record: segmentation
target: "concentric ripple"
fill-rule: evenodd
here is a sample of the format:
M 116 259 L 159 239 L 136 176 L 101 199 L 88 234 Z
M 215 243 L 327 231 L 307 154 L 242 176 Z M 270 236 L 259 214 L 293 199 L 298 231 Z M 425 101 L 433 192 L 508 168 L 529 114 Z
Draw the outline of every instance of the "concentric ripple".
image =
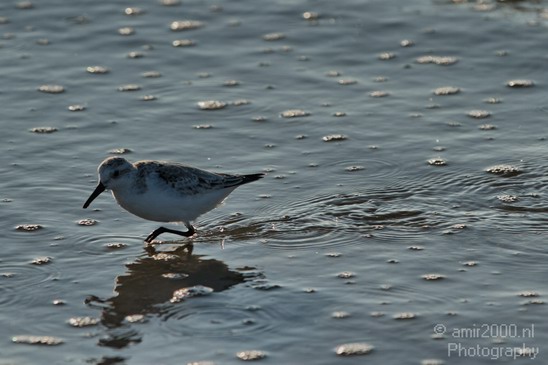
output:
M 167 332 L 177 336 L 220 337 L 235 335 L 246 335 L 264 333 L 273 329 L 277 323 L 276 318 L 281 314 L 276 312 L 271 308 L 222 304 L 217 301 L 211 300 L 203 300 L 196 306 L 192 306 L 187 303 L 170 307 L 167 313 L 163 318 L 161 325 Z
M 364 188 L 340 189 L 342 193 L 335 193 L 304 197 L 298 200 L 289 200 L 277 195 L 251 215 L 238 214 L 201 221 L 203 231 L 197 240 L 210 242 L 215 237 L 241 242 L 251 238 L 260 240 L 267 247 L 277 249 L 303 249 L 333 247 L 362 244 L 369 238 L 393 242 L 419 238 L 427 232 L 432 232 L 437 235 L 456 234 L 467 231 L 460 227 L 479 229 L 491 223 L 505 231 L 518 231 L 525 228 L 537 231 L 546 231 L 541 215 L 547 211 L 547 207 L 535 192 L 538 188 L 533 175 L 528 172 L 539 170 L 528 166 L 519 166 L 524 172 L 518 175 L 507 177 L 481 170 L 469 171 L 456 167 L 428 170 L 421 184 L 413 183 L 414 179 L 395 175 L 390 184 L 386 185 L 387 177 L 398 173 L 398 166 L 382 161 L 375 161 L 381 168 L 370 168 L 371 161 L 348 160 L 327 165 L 331 169 L 341 167 L 340 176 L 355 180 L 358 175 L 364 173 L 371 184 Z M 512 215 L 520 217 L 520 225 L 508 224 Z M 501 199 L 500 196 L 515 196 L 515 200 Z M 363 168 L 355 169 L 348 166 L 363 164 Z M 374 182 L 379 180 L 385 181 L 376 187 Z M 470 214 L 471 208 L 477 214 Z
M 438 170 L 424 177 L 422 184 L 409 187 L 409 191 L 416 200 L 418 205 L 428 205 L 431 212 L 435 212 L 429 224 L 434 224 L 446 229 L 456 224 L 469 223 L 477 228 L 486 227 L 495 227 L 499 230 L 510 232 L 523 232 L 523 230 L 546 231 L 545 219 L 541 216 L 546 213 L 548 209 L 540 194 L 539 175 L 536 171 L 541 171 L 540 167 L 524 164 L 512 167 L 511 172 L 519 168 L 520 174 L 506 173 L 507 169 L 497 168 L 490 172 L 480 170 L 476 171 Z M 431 196 L 439 197 L 432 201 Z
M 324 210 L 324 204 L 331 196 L 316 196 L 297 201 L 278 201 L 265 207 L 265 211 L 259 213 L 265 218 L 254 217 L 254 224 L 260 226 L 260 236 L 265 244 L 270 248 L 287 249 L 304 249 L 314 247 L 327 247 L 351 244 L 356 244 L 359 240 L 359 233 L 338 220 L 335 216 L 331 216 Z
M 129 242 L 135 241 L 142 245 L 142 241 L 140 238 L 132 236 L 124 236 L 108 234 L 89 234 L 81 237 L 78 237 L 74 240 L 75 248 L 79 252 L 86 255 L 104 255 L 106 251 L 114 252 L 116 248 L 122 248 L 127 246 Z
M 308 197 L 298 201 L 276 201 L 266 207 L 260 214 L 266 217 L 262 220 L 256 216 L 253 224 L 261 226 L 260 235 L 267 247 L 282 249 L 300 249 L 362 244 L 366 238 L 376 236 L 407 237 L 421 233 L 428 224 L 423 210 L 410 202 L 411 194 L 404 188 L 395 185 L 391 187 L 384 186 L 350 193 L 342 193 Z
M 25 262 L 18 264 L 2 263 L 0 270 L 0 308 L 11 308 L 15 307 L 19 304 L 29 305 L 30 302 L 42 300 L 33 292 L 36 287 L 54 279 L 59 275 L 53 265 L 33 265 L 29 262 Z

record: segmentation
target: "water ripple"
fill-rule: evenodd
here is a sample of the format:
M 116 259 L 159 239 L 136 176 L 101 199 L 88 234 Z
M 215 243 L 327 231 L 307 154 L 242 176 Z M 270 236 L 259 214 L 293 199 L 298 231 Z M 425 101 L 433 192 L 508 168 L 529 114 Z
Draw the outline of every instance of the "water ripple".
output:
M 189 302 L 179 305 L 175 305 L 163 309 L 167 311 L 162 318 L 161 326 L 166 332 L 177 336 L 220 337 L 235 335 L 246 335 L 262 333 L 271 331 L 277 322 L 276 319 L 281 317 L 281 313 L 270 307 L 265 308 L 258 306 L 247 306 L 240 304 L 231 304 L 221 303 L 215 298 L 209 298 L 194 305 Z
M 267 247 L 279 249 L 301 249 L 362 244 L 363 238 L 376 235 L 387 226 L 394 228 L 390 234 L 404 238 L 411 234 L 418 234 L 428 223 L 424 212 L 405 201 L 412 196 L 406 189 L 396 186 L 384 188 L 373 188 L 368 191 L 345 194 L 336 194 L 313 196 L 293 201 L 277 200 L 266 206 L 251 218 L 241 215 L 235 215 L 219 222 L 223 227 L 222 233 L 226 238 L 237 239 L 259 237 Z M 212 233 L 207 239 L 211 239 Z
M 134 236 L 126 236 L 110 234 L 88 234 L 86 235 L 82 235 L 74 239 L 68 240 L 66 241 L 74 242 L 74 249 L 78 250 L 79 253 L 87 255 L 103 255 L 108 251 L 113 251 L 116 249 L 121 249 L 135 243 L 142 245 L 142 239 Z
M 523 170 L 523 174 L 507 177 L 489 173 L 483 170 L 469 171 L 456 164 L 450 168 L 428 170 L 418 185 L 413 178 L 398 176 L 391 179 L 388 186 L 373 180 L 368 186 L 355 188 L 340 187 L 350 192 L 301 197 L 297 200 L 290 200 L 286 197 L 273 198 L 251 217 L 237 214 L 215 221 L 221 230 L 210 231 L 198 239 L 210 239 L 217 236 L 231 240 L 260 239 L 268 247 L 278 249 L 302 249 L 362 244 L 366 238 L 394 241 L 401 241 L 419 237 L 429 231 L 437 235 L 460 233 L 470 227 L 481 230 L 493 225 L 506 232 L 518 232 L 528 228 L 537 231 L 547 231 L 543 214 L 548 210 L 541 194 L 545 189 L 539 179 L 540 166 L 534 167 L 532 163 L 520 163 L 519 168 Z M 386 184 L 386 177 L 399 170 L 395 165 L 381 163 L 389 169 L 377 169 L 377 176 Z M 502 193 L 518 197 L 517 201 L 510 201 L 498 198 Z M 362 163 L 364 161 L 351 160 L 331 164 L 331 166 Z M 355 178 L 361 171 L 347 173 Z
M 0 308 L 11 308 L 20 304 L 28 305 L 33 302 L 39 302 L 44 299 L 34 294 L 36 288 L 59 277 L 59 274 L 53 265 L 32 265 L 30 262 L 17 264 L 2 263 L 0 270 Z

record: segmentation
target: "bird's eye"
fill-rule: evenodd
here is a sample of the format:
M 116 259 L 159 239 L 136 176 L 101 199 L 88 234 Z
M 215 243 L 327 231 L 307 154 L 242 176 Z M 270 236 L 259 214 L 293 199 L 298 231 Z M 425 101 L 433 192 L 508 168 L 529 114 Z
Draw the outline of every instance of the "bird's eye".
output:
M 112 175 L 113 178 L 115 178 L 119 177 L 120 173 L 119 170 L 115 170 Z

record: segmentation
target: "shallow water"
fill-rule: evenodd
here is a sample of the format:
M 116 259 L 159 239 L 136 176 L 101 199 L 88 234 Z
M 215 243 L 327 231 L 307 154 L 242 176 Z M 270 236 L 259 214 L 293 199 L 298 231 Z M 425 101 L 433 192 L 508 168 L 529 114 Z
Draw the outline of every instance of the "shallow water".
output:
M 514 357 L 546 359 L 548 328 L 546 324 L 547 153 L 546 44 L 548 11 L 544 2 L 465 3 L 423 0 L 411 2 L 347 0 L 343 6 L 331 1 L 211 2 L 117 2 L 43 0 L 0 3 L 2 87 L 0 213 L 4 226 L 0 270 L 0 364 L 170 364 L 203 361 L 228 364 L 259 356 L 260 363 L 377 363 L 454 364 L 512 362 Z M 80 208 L 96 184 L 96 167 L 104 157 L 121 152 L 130 160 L 151 159 L 175 160 L 217 171 L 248 173 L 267 171 L 267 178 L 236 190 L 224 205 L 199 219 L 193 250 L 177 241 L 146 249 L 142 241 L 157 225 L 127 214 L 105 193 L 87 211 Z M 190 19 L 195 29 L 171 31 L 171 23 Z M 217 100 L 202 110 L 198 102 Z

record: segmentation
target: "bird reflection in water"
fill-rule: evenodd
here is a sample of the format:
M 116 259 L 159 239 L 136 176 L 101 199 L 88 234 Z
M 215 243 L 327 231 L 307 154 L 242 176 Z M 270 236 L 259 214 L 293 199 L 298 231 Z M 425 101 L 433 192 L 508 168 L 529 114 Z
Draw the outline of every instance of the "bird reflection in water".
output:
M 128 272 L 116 278 L 116 296 L 105 300 L 92 296 L 86 300 L 88 305 L 102 307 L 101 322 L 107 329 L 107 336 L 99 339 L 99 345 L 116 348 L 123 348 L 132 343 L 140 342 L 142 336 L 131 326 L 131 322 L 136 321 L 146 315 L 155 314 L 162 316 L 166 311 L 166 307 L 161 304 L 169 303 L 173 296 L 175 291 L 184 288 L 199 286 L 210 288 L 215 292 L 223 291 L 237 284 L 244 282 L 244 276 L 239 272 L 230 270 L 226 264 L 221 261 L 209 258 L 205 259 L 203 255 L 192 255 L 192 244 L 179 246 L 175 251 L 163 252 L 158 252 L 154 246 L 148 246 L 146 255 L 127 265 Z

